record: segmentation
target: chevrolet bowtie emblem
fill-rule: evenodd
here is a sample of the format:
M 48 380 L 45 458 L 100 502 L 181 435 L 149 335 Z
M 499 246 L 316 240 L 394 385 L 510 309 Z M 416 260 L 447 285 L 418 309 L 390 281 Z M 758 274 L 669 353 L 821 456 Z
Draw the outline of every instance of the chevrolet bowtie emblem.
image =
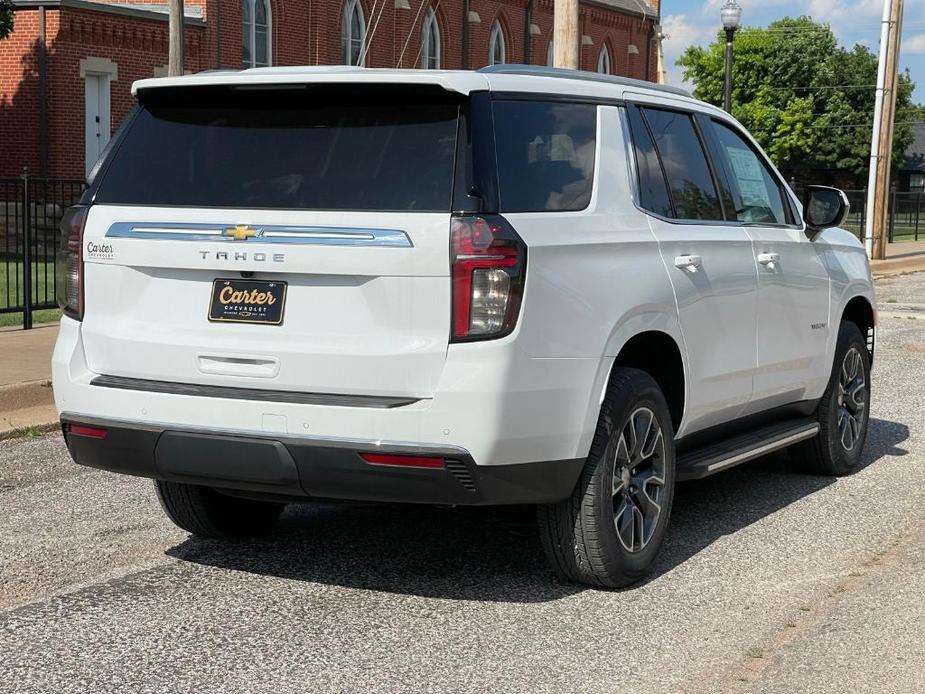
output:
M 246 225 L 235 225 L 237 226 L 225 228 L 223 231 L 223 236 L 231 237 L 236 241 L 243 241 L 258 234 L 258 230 Z

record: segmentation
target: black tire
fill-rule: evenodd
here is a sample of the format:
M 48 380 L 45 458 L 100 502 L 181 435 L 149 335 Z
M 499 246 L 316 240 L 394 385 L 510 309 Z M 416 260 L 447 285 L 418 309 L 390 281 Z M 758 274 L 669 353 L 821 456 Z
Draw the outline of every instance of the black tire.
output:
M 606 587 L 626 587 L 647 575 L 663 541 L 672 507 L 675 477 L 675 455 L 672 422 L 663 394 L 654 380 L 646 372 L 617 366 L 612 374 L 589 455 L 580 478 L 571 496 L 560 503 L 538 507 L 538 517 L 541 540 L 550 566 L 560 579 Z M 661 435 L 649 457 L 636 458 L 629 449 L 634 428 L 627 428 L 632 417 L 636 428 L 642 429 L 647 412 L 651 413 Z M 636 535 L 636 519 L 642 517 L 652 498 L 659 509 L 654 522 L 640 525 Z M 615 482 L 617 471 L 628 467 L 621 464 L 620 441 L 626 442 L 624 460 L 642 460 Z M 640 509 L 639 516 L 631 509 L 632 527 L 627 534 L 626 509 L 631 503 Z M 648 464 L 662 479 L 661 485 L 645 479 Z M 640 445 L 643 450 L 655 436 L 650 428 Z
M 815 416 L 820 426 L 819 434 L 813 438 L 790 447 L 791 460 L 801 469 L 811 473 L 837 476 L 849 474 L 857 469 L 866 439 L 869 421 L 870 387 L 870 362 L 865 340 L 856 324 L 845 321 L 840 325 L 832 371 L 828 384 L 817 409 Z M 853 361 L 858 379 L 850 378 L 846 391 L 844 368 L 851 369 L 846 360 Z M 858 381 L 862 390 L 858 394 Z
M 270 531 L 286 504 L 257 501 L 225 495 L 207 487 L 167 481 L 155 480 L 158 498 L 165 513 L 177 526 L 197 536 L 213 538 L 237 538 L 265 534 Z

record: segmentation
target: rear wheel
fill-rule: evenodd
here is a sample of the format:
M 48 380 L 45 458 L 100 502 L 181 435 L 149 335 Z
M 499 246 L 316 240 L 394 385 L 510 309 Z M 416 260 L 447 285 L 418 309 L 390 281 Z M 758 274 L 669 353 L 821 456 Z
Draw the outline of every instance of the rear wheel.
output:
M 590 452 L 581 477 L 571 497 L 557 504 L 541 506 L 538 512 L 541 539 L 550 565 L 560 578 L 599 586 L 620 587 L 630 585 L 645 576 L 662 544 L 672 505 L 675 475 L 673 431 L 667 404 L 657 384 L 649 375 L 636 369 L 618 368 L 613 373 Z
M 813 473 L 831 475 L 844 475 L 853 472 L 857 467 L 866 439 L 869 419 L 870 381 L 869 353 L 860 330 L 853 322 L 842 322 L 838 337 L 833 368 L 827 388 L 819 404 L 816 415 L 820 428 L 818 436 L 790 448 L 791 457 L 801 468 Z
M 167 516 L 179 527 L 197 536 L 216 538 L 243 537 L 264 534 L 270 531 L 286 504 L 257 501 L 222 494 L 208 487 L 158 480 L 155 483 L 159 501 Z

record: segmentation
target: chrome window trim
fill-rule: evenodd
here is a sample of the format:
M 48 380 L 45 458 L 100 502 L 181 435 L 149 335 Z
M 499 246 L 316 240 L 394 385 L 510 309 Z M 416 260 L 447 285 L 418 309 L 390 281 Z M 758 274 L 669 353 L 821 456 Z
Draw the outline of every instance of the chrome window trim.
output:
M 620 104 L 621 120 L 630 179 L 631 197 L 634 207 L 643 214 L 666 223 L 679 226 L 692 225 L 718 226 L 747 228 L 789 229 L 803 231 L 805 227 L 804 223 L 788 224 L 763 224 L 733 220 L 717 220 L 685 219 L 668 217 L 642 207 L 638 168 L 631 126 L 626 109 L 627 104 L 639 107 L 645 107 L 652 104 L 643 101 L 627 100 Z M 708 112 L 671 106 L 662 108 L 668 110 L 676 110 L 693 116 L 698 113 L 703 113 L 710 117 L 714 116 Z M 788 184 L 784 183 L 784 194 L 791 203 L 795 197 Z M 771 170 L 777 180 L 781 180 L 779 172 L 772 164 Z M 792 213 L 799 219 L 798 208 L 794 208 Z M 767 158 L 761 155 L 760 160 L 767 162 Z M 735 124 L 723 119 L 724 124 Z M 750 138 L 744 138 L 748 143 Z

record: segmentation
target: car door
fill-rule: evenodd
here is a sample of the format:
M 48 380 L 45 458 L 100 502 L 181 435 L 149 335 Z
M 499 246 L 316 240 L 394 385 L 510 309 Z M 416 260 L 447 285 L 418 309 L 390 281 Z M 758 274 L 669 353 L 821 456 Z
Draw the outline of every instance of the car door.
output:
M 829 277 L 823 262 L 822 249 L 807 238 L 781 178 L 757 147 L 735 124 L 714 118 L 710 122 L 716 156 L 730 189 L 738 221 L 742 223 L 753 243 L 758 281 L 757 361 L 752 398 L 745 413 L 753 413 L 815 397 L 823 390 L 829 373 L 826 357 L 827 337 L 831 329 L 829 311 Z
M 688 363 L 688 389 L 685 400 L 685 419 L 679 436 L 737 418 L 751 397 L 756 352 L 757 282 L 751 238 L 739 224 L 726 222 L 724 210 L 730 203 L 720 192 L 715 173 L 708 159 L 700 129 L 691 114 L 670 108 L 630 106 L 627 110 L 633 132 L 640 186 L 640 205 L 649 212 L 650 223 L 675 292 Z

